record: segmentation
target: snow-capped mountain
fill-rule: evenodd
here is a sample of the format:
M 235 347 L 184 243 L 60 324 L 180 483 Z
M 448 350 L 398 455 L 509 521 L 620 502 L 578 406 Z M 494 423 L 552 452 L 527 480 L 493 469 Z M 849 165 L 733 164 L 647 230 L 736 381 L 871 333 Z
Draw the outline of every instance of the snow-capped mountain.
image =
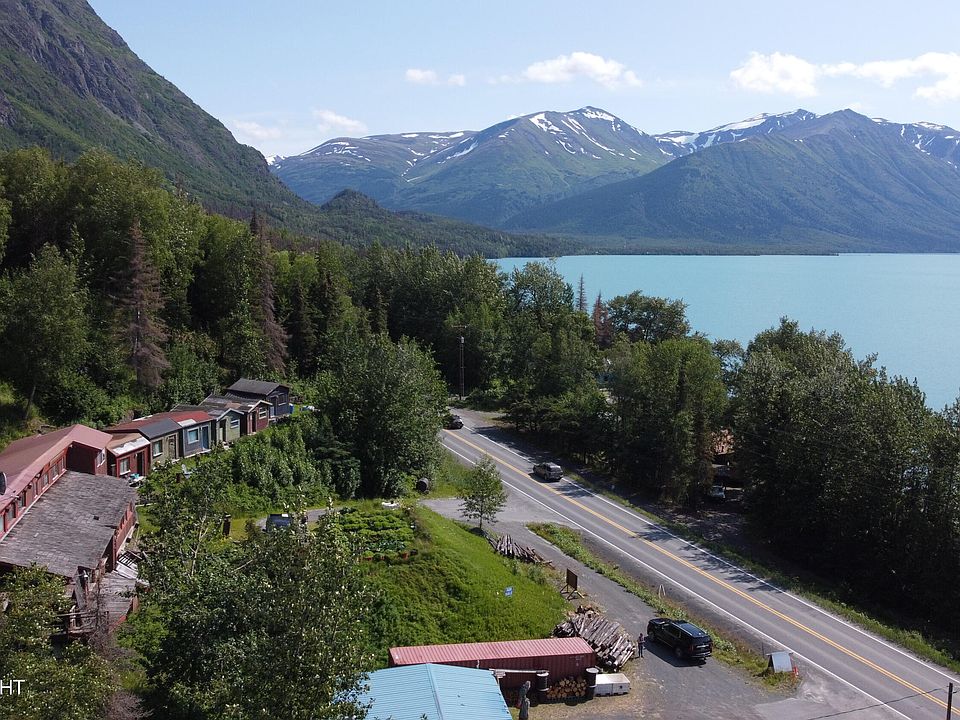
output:
M 269 158 L 271 171 L 304 198 L 320 204 L 346 188 L 358 190 L 389 208 L 418 210 L 500 227 L 516 214 L 619 181 L 636 178 L 677 159 L 724 145 L 742 143 L 766 136 L 783 136 L 800 142 L 810 134 L 821 134 L 845 115 L 839 112 L 822 117 L 803 109 L 777 114 L 763 114 L 703 131 L 674 131 L 651 136 L 601 108 L 587 106 L 571 112 L 544 111 L 510 119 L 480 131 L 420 132 L 329 140 L 297 156 Z M 891 143 L 906 143 L 920 152 L 956 166 L 960 163 L 960 132 L 930 123 L 899 124 L 875 120 Z
M 955 167 L 960 167 L 960 132 L 947 126 L 926 122 L 921 122 L 905 124 L 893 123 L 881 118 L 873 118 L 876 122 L 923 153 L 945 161 Z
M 661 149 L 657 140 L 602 109 L 586 107 L 570 112 L 543 111 L 508 120 L 481 131 L 421 132 L 360 138 L 336 138 L 306 152 L 274 163 L 271 169 L 302 197 L 320 203 L 346 187 L 357 189 L 389 207 L 420 210 L 494 224 L 534 204 L 563 197 L 609 182 L 638 176 L 674 158 L 674 154 Z
M 949 128 L 901 126 L 872 120 L 848 109 L 814 118 L 739 142 L 722 142 L 667 163 L 645 175 L 524 211 L 504 224 L 508 229 L 569 235 L 629 238 L 681 245 L 694 240 L 718 248 L 752 243 L 758 252 L 779 248 L 859 252 L 956 252 L 960 247 L 960 173 L 941 153 L 957 139 Z
M 654 136 L 665 150 L 679 156 L 704 149 L 719 144 L 742 141 L 760 135 L 775 133 L 797 124 L 816 119 L 817 115 L 801 108 L 793 111 L 779 114 L 762 114 L 742 121 L 726 124 L 703 132 L 674 131 Z

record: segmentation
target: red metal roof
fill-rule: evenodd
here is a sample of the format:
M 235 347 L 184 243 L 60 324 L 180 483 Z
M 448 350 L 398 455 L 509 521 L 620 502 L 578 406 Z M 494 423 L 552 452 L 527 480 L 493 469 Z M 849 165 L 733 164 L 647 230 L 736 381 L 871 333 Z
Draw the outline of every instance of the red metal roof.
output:
M 200 409 L 202 410 L 180 411 L 165 413 L 165 415 L 178 422 L 182 422 L 186 420 L 193 420 L 197 422 L 207 422 L 211 420 L 211 416 L 207 411 Z
M 405 665 L 429 663 L 446 663 L 472 661 L 486 661 L 517 658 L 539 658 L 547 656 L 593 654 L 593 649 L 586 641 L 578 637 L 558 638 L 442 645 L 397 647 L 390 650 L 392 665 Z
M 209 413 L 202 411 L 186 411 L 157 413 L 112 426 L 107 430 L 111 432 L 126 431 L 136 431 L 145 426 L 160 422 L 164 420 L 168 420 L 178 424 L 183 421 L 188 420 L 192 420 L 198 422 L 210 421 L 211 417 Z
M 7 490 L 0 498 L 0 503 L 17 494 L 40 472 L 45 465 L 74 443 L 103 450 L 112 439 L 110 435 L 86 426 L 78 424 L 45 434 L 20 439 L 9 444 L 0 455 L 0 470 L 7 474 Z

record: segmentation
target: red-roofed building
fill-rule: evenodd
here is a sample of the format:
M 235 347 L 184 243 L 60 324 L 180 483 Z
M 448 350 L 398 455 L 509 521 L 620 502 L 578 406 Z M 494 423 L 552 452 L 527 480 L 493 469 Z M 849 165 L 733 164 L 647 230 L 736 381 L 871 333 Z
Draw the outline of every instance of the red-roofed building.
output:
M 586 641 L 578 637 L 493 642 L 399 647 L 390 648 L 389 663 L 391 667 L 430 663 L 475 668 L 510 671 L 501 683 L 502 687 L 516 687 L 528 679 L 532 681 L 539 671 L 548 671 L 550 678 L 556 680 L 571 676 L 581 676 L 586 668 L 596 666 L 596 653 Z
M 105 432 L 115 436 L 116 440 L 111 445 L 111 457 L 110 474 L 120 476 L 136 473 L 146 476 L 153 467 L 209 451 L 217 439 L 215 418 L 203 409 L 198 410 L 158 413 L 106 428 Z M 138 435 L 148 442 L 149 448 L 145 453 L 142 444 L 130 435 Z
M 20 439 L 9 444 L 0 455 L 0 538 L 4 537 L 36 500 L 46 492 L 68 470 L 95 475 L 106 475 L 107 465 L 106 448 L 112 438 L 109 434 L 81 425 L 75 425 L 49 433 Z

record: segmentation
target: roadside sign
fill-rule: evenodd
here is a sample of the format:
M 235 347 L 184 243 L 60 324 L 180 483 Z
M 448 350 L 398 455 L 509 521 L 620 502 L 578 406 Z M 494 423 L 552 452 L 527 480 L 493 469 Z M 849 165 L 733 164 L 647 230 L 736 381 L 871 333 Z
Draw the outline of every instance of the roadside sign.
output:
M 578 576 L 569 569 L 566 569 L 566 584 L 569 589 L 573 591 L 578 590 Z

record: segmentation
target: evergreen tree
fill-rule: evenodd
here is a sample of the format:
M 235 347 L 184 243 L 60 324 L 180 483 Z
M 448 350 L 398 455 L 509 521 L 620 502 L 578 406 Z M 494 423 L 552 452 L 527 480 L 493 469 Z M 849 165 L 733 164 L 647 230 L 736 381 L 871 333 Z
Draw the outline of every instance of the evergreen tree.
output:
M 609 324 L 607 306 L 603 303 L 602 298 L 600 293 L 598 293 L 593 310 L 592 317 L 594 328 L 594 339 L 598 347 L 603 348 L 609 347 L 612 341 L 612 335 Z
M 260 255 L 258 305 L 256 309 L 259 322 L 265 345 L 265 360 L 268 370 L 276 375 L 284 373 L 287 354 L 287 345 L 288 337 L 281 324 L 277 321 L 275 311 L 275 295 L 273 279 L 273 268 L 271 263 L 269 246 L 265 240 L 260 240 Z
M 588 304 L 584 279 L 584 277 L 581 273 L 579 280 L 577 298 L 577 311 L 586 314 L 588 311 Z
M 162 373 L 169 365 L 161 345 L 169 337 L 159 314 L 164 304 L 160 289 L 160 278 L 149 256 L 149 252 L 139 222 L 135 221 L 130 230 L 130 258 L 127 273 L 121 285 L 119 302 L 121 317 L 120 334 L 127 351 L 127 362 L 135 374 L 137 385 L 144 390 L 152 390 L 159 385 Z

